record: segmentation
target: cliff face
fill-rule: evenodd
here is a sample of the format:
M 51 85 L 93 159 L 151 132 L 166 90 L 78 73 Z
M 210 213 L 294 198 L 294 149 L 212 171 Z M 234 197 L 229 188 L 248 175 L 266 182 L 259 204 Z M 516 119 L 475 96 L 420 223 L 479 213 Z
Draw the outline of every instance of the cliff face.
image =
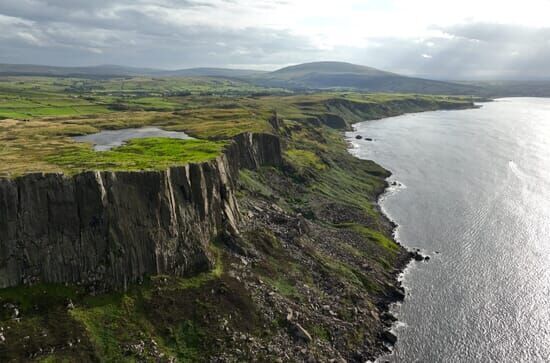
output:
M 235 233 L 239 216 L 238 208 L 234 193 L 239 168 L 256 169 L 264 165 L 280 165 L 282 161 L 279 139 L 273 135 L 245 133 L 237 136 L 221 155 L 212 161 L 175 167 L 162 171 L 124 172 L 88 172 L 70 177 L 59 174 L 30 174 L 14 179 L 0 179 L 0 288 L 37 282 L 66 283 L 80 283 L 94 286 L 99 289 L 124 287 L 128 284 L 138 282 L 147 274 L 168 274 L 181 276 L 207 270 L 213 264 L 207 248 L 210 240 L 226 228 Z

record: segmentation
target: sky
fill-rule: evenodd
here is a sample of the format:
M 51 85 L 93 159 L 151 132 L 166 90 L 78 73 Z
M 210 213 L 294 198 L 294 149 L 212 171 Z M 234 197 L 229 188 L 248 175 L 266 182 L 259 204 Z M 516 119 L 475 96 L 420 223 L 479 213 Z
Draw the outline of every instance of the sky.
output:
M 199 67 L 220 67 L 271 70 L 298 63 L 325 60 L 346 61 L 404 74 L 442 79 L 550 79 L 550 0 L 454 0 L 340 0 L 336 1 L 302 0 L 0 0 L 0 63 L 35 64 L 78 66 L 107 64 L 168 69 Z

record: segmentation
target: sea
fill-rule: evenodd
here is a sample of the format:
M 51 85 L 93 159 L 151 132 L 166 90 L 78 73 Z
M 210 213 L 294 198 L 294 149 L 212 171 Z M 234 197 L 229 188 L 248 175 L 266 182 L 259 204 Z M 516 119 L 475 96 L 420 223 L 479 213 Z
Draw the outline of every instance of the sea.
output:
M 550 362 L 550 98 L 506 98 L 480 104 L 477 109 L 425 112 L 359 123 L 346 135 L 352 145 L 350 152 L 359 158 L 373 160 L 392 172 L 389 180 L 392 185 L 380 200 L 383 211 L 398 225 L 394 235 L 400 243 L 410 249 L 418 249 L 430 257 L 429 261 L 411 263 L 401 277 L 407 294 L 404 302 L 391 307 L 398 320 L 393 328 L 398 340 L 391 354 L 379 361 L 402 362 Z

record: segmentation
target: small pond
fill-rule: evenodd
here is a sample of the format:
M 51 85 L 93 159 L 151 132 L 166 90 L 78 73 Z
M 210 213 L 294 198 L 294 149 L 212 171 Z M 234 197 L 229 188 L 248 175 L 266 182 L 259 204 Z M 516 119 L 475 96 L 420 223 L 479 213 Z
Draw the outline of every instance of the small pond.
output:
M 183 132 L 168 131 L 155 127 L 144 127 L 142 128 L 132 128 L 116 130 L 106 130 L 98 133 L 87 135 L 74 137 L 73 139 L 78 142 L 88 142 L 94 144 L 94 151 L 106 151 L 122 145 L 129 140 L 138 138 L 161 137 L 180 139 L 193 139 Z

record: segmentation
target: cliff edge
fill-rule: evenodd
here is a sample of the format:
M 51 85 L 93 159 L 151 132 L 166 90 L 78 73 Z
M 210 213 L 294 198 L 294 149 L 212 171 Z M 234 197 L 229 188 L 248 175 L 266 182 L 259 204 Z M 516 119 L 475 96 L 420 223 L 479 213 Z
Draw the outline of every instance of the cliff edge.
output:
M 282 161 L 281 147 L 278 137 L 267 134 L 244 133 L 236 136 L 221 155 L 211 161 L 170 168 L 163 171 L 114 172 L 106 171 L 89 171 L 71 177 L 60 174 L 29 174 L 13 179 L 0 179 L 0 288 L 22 284 L 45 283 L 75 283 L 90 286 L 100 290 L 111 288 L 125 288 L 130 284 L 139 282 L 148 274 L 163 274 L 184 276 L 207 270 L 212 266 L 213 260 L 207 247 L 211 239 L 226 229 L 236 233 L 239 216 L 235 193 L 236 179 L 241 168 L 255 170 L 264 165 L 280 165 Z

